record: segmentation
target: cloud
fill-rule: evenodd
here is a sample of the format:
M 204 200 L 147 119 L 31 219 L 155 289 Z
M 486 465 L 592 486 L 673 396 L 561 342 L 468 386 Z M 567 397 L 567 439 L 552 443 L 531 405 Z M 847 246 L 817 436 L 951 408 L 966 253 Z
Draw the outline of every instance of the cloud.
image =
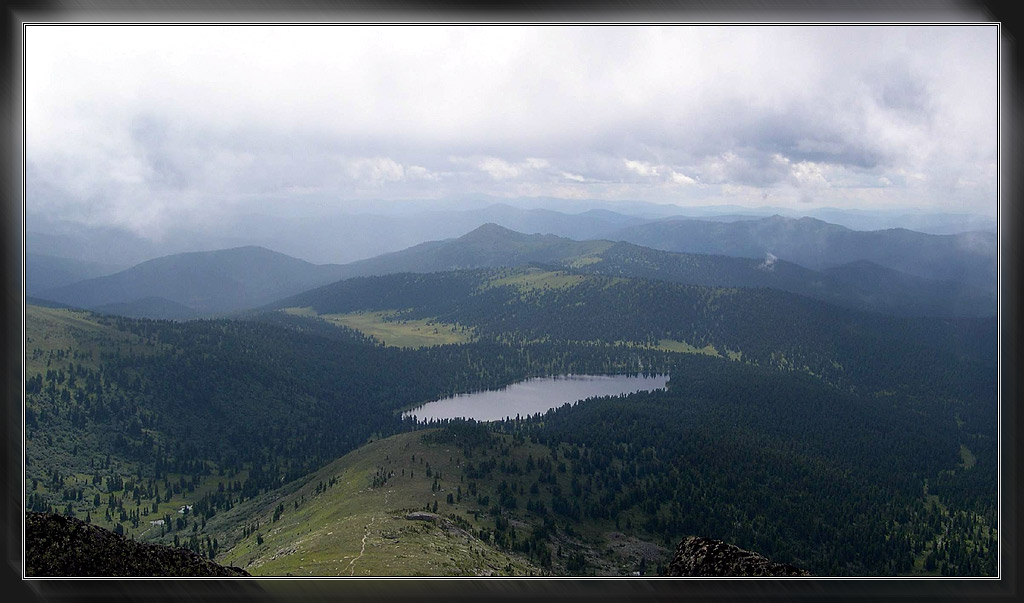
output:
M 825 173 L 829 169 L 826 164 L 810 161 L 803 161 L 793 162 L 787 157 L 777 154 L 773 158 L 777 164 L 788 166 L 790 180 L 796 187 L 826 187 L 830 185 Z
M 360 181 L 375 186 L 380 186 L 388 182 L 400 181 L 405 178 L 405 170 L 402 165 L 387 157 L 376 157 L 372 158 L 359 158 L 352 160 L 343 160 L 349 176 L 354 180 Z
M 497 196 L 573 194 L 594 198 L 713 203 L 755 202 L 771 189 L 773 203 L 795 205 L 809 196 L 822 205 L 924 207 L 995 214 L 996 185 L 997 29 L 993 26 L 782 26 L 548 27 L 232 27 L 33 25 L 26 28 L 26 149 L 28 209 L 103 222 L 136 224 L 196 221 L 250 210 L 257 203 L 290 207 L 314 195 L 335 200 L 437 198 L 480 193 Z
M 643 176 L 658 176 L 658 167 L 645 162 L 625 159 L 624 162 L 625 166 L 631 171 Z
M 487 173 L 495 180 L 503 180 L 517 178 L 533 170 L 542 170 L 551 166 L 549 161 L 541 158 L 529 157 L 520 162 L 514 163 L 507 161 L 497 157 L 485 157 L 478 160 L 475 164 L 477 168 Z
M 790 161 L 778 153 L 770 153 L 751 148 L 736 148 L 727 150 L 717 155 L 704 158 L 695 168 L 702 181 L 711 183 L 743 185 L 761 187 L 770 187 L 786 180 L 791 176 Z
M 697 181 L 682 173 L 673 170 L 671 173 L 671 178 L 673 182 L 680 184 L 693 185 L 697 183 Z
M 649 179 L 657 179 L 658 181 L 684 185 L 696 185 L 697 181 L 684 173 L 677 171 L 672 166 L 661 164 L 657 164 L 636 160 L 625 159 L 624 164 L 629 171 Z
M 408 176 L 412 178 L 435 181 L 440 180 L 440 174 L 435 173 L 422 166 L 413 165 L 408 167 L 405 171 Z
M 521 168 L 509 163 L 498 158 L 490 157 L 482 160 L 477 164 L 478 168 L 488 173 L 492 178 L 500 180 L 501 179 L 516 178 L 521 172 Z

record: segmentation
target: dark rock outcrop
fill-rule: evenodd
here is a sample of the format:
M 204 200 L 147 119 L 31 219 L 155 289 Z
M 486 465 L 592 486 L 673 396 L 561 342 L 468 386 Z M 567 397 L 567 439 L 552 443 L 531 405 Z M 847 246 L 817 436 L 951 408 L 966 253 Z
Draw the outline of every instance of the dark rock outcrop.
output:
M 423 511 L 414 511 L 406 514 L 405 519 L 409 520 L 428 521 L 426 522 L 439 523 L 440 518 L 437 514 Z
M 666 575 L 681 577 L 792 577 L 811 576 L 808 572 L 792 565 L 774 562 L 757 553 L 745 550 L 721 541 L 692 536 L 684 539 L 678 546 L 676 552 L 667 569 Z
M 222 566 L 206 559 L 189 550 L 156 544 L 140 543 L 105 529 L 88 524 L 78 519 L 56 514 L 26 512 L 26 576 L 47 577 L 248 577 L 249 573 L 239 568 Z

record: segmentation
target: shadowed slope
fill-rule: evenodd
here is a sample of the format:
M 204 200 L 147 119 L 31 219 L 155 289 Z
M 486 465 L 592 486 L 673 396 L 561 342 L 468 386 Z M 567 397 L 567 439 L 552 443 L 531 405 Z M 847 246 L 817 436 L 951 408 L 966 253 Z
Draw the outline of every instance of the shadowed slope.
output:
M 757 553 L 739 548 L 721 541 L 691 536 L 684 539 L 678 546 L 675 555 L 669 565 L 666 575 L 681 577 L 805 577 L 810 576 L 809 572 L 788 564 L 776 563 Z
M 63 515 L 28 512 L 26 516 L 26 575 L 38 577 L 235 577 L 248 577 L 248 572 L 235 567 L 225 567 L 203 558 L 189 550 L 160 545 L 139 543 L 112 532 Z

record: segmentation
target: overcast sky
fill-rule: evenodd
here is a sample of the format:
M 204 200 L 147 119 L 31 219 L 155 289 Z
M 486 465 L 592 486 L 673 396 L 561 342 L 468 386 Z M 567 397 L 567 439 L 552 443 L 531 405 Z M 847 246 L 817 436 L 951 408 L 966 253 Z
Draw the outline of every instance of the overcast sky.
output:
M 901 207 L 996 214 L 997 30 L 994 26 L 632 27 L 177 27 L 28 26 L 26 36 L 27 210 L 94 224 L 120 224 L 143 232 L 197 220 L 226 219 L 238 212 L 288 213 L 351 207 L 355 200 L 380 200 L 380 205 L 481 193 L 502 197 L 549 196 L 576 199 L 636 200 L 693 205 L 725 204 L 859 208 Z

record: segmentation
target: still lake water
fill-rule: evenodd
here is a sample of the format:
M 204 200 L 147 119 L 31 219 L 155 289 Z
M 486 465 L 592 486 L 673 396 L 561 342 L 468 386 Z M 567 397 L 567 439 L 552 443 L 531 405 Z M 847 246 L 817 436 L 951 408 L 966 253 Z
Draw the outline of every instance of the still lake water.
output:
M 415 416 L 420 421 L 460 418 L 469 418 L 481 421 L 491 421 L 543 413 L 550 409 L 596 396 L 610 396 L 665 388 L 669 375 L 642 376 L 610 375 L 568 375 L 555 377 L 531 378 L 500 389 L 458 395 L 431 402 L 404 413 L 402 417 Z

